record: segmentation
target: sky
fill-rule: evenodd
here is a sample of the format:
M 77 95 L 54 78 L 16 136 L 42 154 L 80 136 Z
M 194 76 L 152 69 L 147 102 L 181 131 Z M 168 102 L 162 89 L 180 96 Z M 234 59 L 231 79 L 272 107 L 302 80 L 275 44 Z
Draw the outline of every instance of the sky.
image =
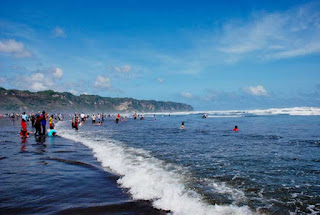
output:
M 9 89 L 16 89 L 33 91 L 52 90 L 63 92 L 70 92 L 75 95 L 86 94 L 94 94 L 110 97 L 128 97 L 141 99 L 182 102 L 192 105 L 196 110 L 245 109 L 314 106 L 320 107 L 320 1 L 288 0 L 275 1 L 267 0 L 207 1 L 173 1 L 167 0 L 153 1 L 30 1 L 0 0 L 0 86 Z

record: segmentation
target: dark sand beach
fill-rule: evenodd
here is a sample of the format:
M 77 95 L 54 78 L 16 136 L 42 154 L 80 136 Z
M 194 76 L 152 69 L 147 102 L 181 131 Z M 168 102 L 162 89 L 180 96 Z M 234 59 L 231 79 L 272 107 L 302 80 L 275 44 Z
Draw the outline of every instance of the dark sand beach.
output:
M 0 213 L 3 214 L 164 214 L 159 211 L 151 207 L 150 201 L 134 201 L 124 189 L 119 188 L 116 182 L 119 178 L 119 176 L 104 171 L 100 164 L 92 155 L 91 151 L 83 145 L 77 142 L 60 137 L 49 137 L 36 139 L 32 134 L 25 140 L 21 140 L 19 135 L 20 121 L 11 122 L 7 119 L 0 119 L 0 167 L 1 171 L 0 178 L 1 189 L 0 202 Z

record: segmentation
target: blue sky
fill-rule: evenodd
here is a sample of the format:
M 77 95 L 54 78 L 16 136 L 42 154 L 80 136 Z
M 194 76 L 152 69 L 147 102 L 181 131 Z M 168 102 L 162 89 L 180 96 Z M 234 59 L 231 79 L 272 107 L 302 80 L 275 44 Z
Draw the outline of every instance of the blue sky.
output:
M 9 1 L 1 0 L 0 5 L 0 86 L 11 89 L 20 89 L 34 91 L 50 89 L 71 92 L 75 94 L 97 94 L 103 96 L 176 101 L 190 104 L 198 110 L 202 110 L 312 106 L 320 106 L 320 1 L 291 0 L 275 1 L 127 1 Z

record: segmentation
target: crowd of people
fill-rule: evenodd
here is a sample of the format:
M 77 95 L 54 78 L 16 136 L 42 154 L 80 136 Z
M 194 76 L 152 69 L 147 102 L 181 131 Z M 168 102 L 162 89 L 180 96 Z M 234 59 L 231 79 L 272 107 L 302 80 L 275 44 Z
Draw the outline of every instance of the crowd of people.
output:
M 76 130 L 78 130 L 78 126 L 81 125 L 91 118 L 92 125 L 93 124 L 98 125 L 102 125 L 105 119 L 107 118 L 114 117 L 113 115 L 107 114 L 109 115 L 99 113 L 96 115 L 93 113 L 91 116 L 82 112 L 83 113 L 79 114 L 75 113 L 72 119 L 72 128 Z M 115 123 L 119 123 L 119 121 L 125 121 L 127 120 L 127 116 L 120 117 L 122 116 L 118 113 L 115 117 Z M 140 118 L 140 120 L 144 120 L 144 115 L 137 115 L 136 113 L 132 116 L 134 120 L 136 120 Z M 185 129 L 185 123 L 184 120 L 181 124 L 180 129 Z M 208 118 L 208 114 L 205 114 L 200 117 L 204 119 Z M 236 125 L 233 130 L 234 131 L 239 131 L 238 126 Z M 154 118 L 154 122 L 155 121 L 157 120 Z M 155 116 L 155 114 L 152 116 L 155 117 Z M 170 116 L 170 115 L 171 114 L 167 115 Z
M 35 136 L 46 136 L 47 130 L 47 120 L 49 125 L 49 129 L 48 136 L 56 136 L 58 132 L 54 129 L 55 127 L 55 122 L 61 121 L 69 115 L 59 113 L 50 115 L 44 111 L 40 112 L 27 114 L 24 112 L 21 114 L 17 114 L 13 113 L 2 115 L 0 117 L 8 116 L 12 121 L 15 121 L 21 119 L 21 125 L 20 138 L 28 138 L 30 133 L 34 133 Z M 81 125 L 87 121 L 91 119 L 91 123 L 94 125 L 102 125 L 104 121 L 108 118 L 114 118 L 115 123 L 119 123 L 121 121 L 126 121 L 128 116 L 121 116 L 118 112 L 118 114 L 114 116 L 109 114 L 98 113 L 96 114 L 94 113 L 90 115 L 82 113 L 80 114 L 76 113 L 68 116 L 72 116 L 72 129 L 78 130 Z M 139 119 L 144 121 L 144 115 L 137 115 L 136 113 L 131 117 L 135 120 Z M 35 130 L 35 132 L 30 132 L 27 128 L 27 124 L 30 124 Z M 181 124 L 180 129 L 186 129 L 184 120 Z M 232 131 L 238 132 L 239 130 L 237 124 Z M 209 115 L 205 114 L 200 117 L 207 118 Z
M 71 125 L 73 129 L 78 130 L 81 125 L 87 121 L 91 119 L 91 123 L 95 125 L 102 125 L 104 121 L 108 118 L 114 118 L 115 123 L 119 123 L 121 121 L 123 122 L 127 120 L 128 118 L 126 115 L 122 116 L 121 116 L 119 112 L 116 116 L 110 114 L 96 113 L 98 114 L 92 113 L 92 115 L 86 114 L 85 114 L 82 112 L 81 114 L 77 113 L 75 113 L 72 117 L 72 123 Z M 140 120 L 144 120 L 144 115 L 136 114 L 134 114 L 133 117 L 134 120 L 140 118 Z
M 23 114 L 16 113 L 2 114 L 1 117 L 8 117 L 11 121 L 15 122 L 20 120 L 21 128 L 20 132 L 20 136 L 21 138 L 25 138 L 29 137 L 29 134 L 34 133 L 35 137 L 42 136 L 46 136 L 47 130 L 47 120 L 49 123 L 49 129 L 48 136 L 54 136 L 58 133 L 57 132 L 54 128 L 54 122 L 57 121 L 62 121 L 65 116 L 64 114 L 60 113 L 54 114 L 50 116 L 49 114 L 44 111 L 40 112 L 36 113 L 32 113 L 26 114 L 26 112 L 21 113 Z M 36 131 L 28 131 L 27 125 L 29 125 Z

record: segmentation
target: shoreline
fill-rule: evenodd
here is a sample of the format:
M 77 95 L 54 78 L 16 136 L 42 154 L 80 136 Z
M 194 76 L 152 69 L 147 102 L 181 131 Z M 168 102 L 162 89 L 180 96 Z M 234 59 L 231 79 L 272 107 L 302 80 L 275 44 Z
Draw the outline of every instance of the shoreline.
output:
M 113 174 L 106 171 L 94 157 L 89 149 L 81 143 L 69 140 L 62 137 L 47 138 L 43 141 L 37 143 L 32 133 L 23 144 L 18 134 L 20 124 L 17 122 L 8 125 L 6 120 L 0 119 L 0 125 L 3 134 L 0 137 L 1 148 L 0 159 L 1 184 L 3 184 L 3 190 L 1 196 L 0 212 L 4 214 L 31 214 L 35 213 L 50 214 L 84 214 L 88 213 L 111 214 L 121 214 L 126 211 L 129 214 L 163 214 L 165 213 L 152 207 L 151 202 L 145 201 L 138 201 L 132 200 L 129 193 L 124 189 L 119 187 L 117 183 L 119 176 Z

